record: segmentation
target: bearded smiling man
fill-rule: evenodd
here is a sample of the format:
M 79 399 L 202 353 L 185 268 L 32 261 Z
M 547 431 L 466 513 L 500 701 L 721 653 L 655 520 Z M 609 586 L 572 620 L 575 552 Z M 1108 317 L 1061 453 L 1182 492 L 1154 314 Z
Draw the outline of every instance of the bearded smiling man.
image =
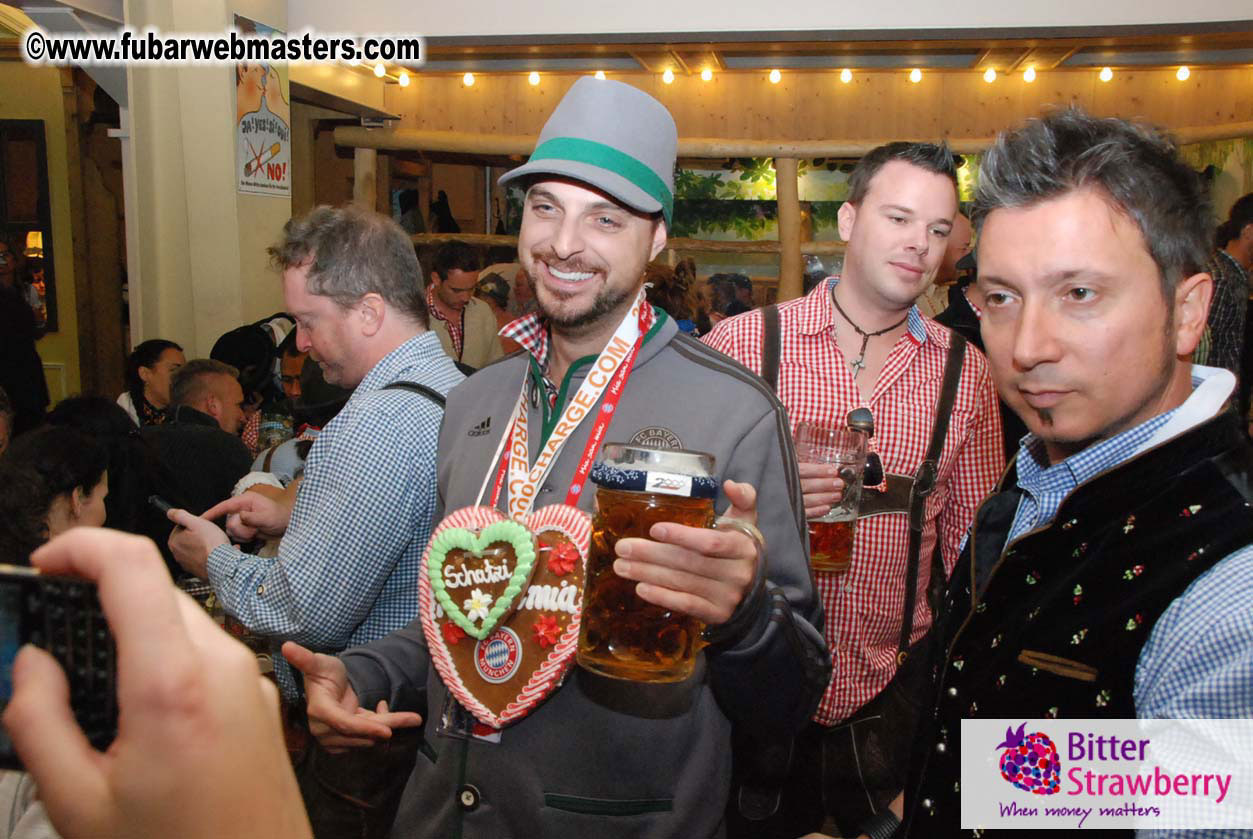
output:
M 674 320 L 643 299 L 643 268 L 664 247 L 672 210 L 676 128 L 664 105 L 623 83 L 586 79 L 575 82 L 545 126 L 530 162 L 504 176 L 527 185 L 519 243 L 519 261 L 534 283 L 540 311 L 502 330 L 525 350 L 482 369 L 451 394 L 439 442 L 439 516 L 482 503 L 516 516 L 562 502 L 591 511 L 595 489 L 576 478 L 576 468 L 597 450 L 594 433 L 614 442 L 667 438 L 675 447 L 713 454 L 723 530 L 658 523 L 645 538 L 619 539 L 613 573 L 632 581 L 641 599 L 697 618 L 707 625 L 708 646 L 698 654 L 695 673 L 685 682 L 649 685 L 646 698 L 628 682 L 574 669 L 523 717 L 497 730 L 473 718 L 432 665 L 435 644 L 419 620 L 391 636 L 332 658 L 287 645 L 283 652 L 304 672 L 314 730 L 327 746 L 358 746 L 389 738 L 393 729 L 422 725 L 426 744 L 402 798 L 391 836 L 708 837 L 720 834 L 731 784 L 731 725 L 744 726 L 785 741 L 812 711 L 828 679 L 828 659 L 819 630 L 822 620 L 808 569 L 802 497 L 784 411 L 760 380 L 721 355 L 678 333 Z M 614 363 L 624 385 L 616 396 L 594 372 Z M 502 457 L 509 440 L 530 442 L 526 457 Z M 549 472 L 527 470 L 556 445 Z M 635 356 L 616 357 L 611 349 L 623 335 Z M 582 421 L 564 419 L 571 404 L 588 406 Z

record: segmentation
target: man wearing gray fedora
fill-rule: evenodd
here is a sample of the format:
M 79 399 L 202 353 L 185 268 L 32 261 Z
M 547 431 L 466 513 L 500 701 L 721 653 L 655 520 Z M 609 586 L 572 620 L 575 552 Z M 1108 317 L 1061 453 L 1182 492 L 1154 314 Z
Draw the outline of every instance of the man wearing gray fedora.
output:
M 707 626 L 693 675 L 680 683 L 646 684 L 600 677 L 576 666 L 522 718 L 495 729 L 467 714 L 463 684 L 446 684 L 432 660 L 445 641 L 424 634 L 422 620 L 377 642 L 330 658 L 288 644 L 283 651 L 304 673 L 314 731 L 327 747 L 350 748 L 388 739 L 393 729 L 423 726 L 424 746 L 400 804 L 392 836 L 709 837 L 722 835 L 731 781 L 732 729 L 784 744 L 813 711 L 830 675 L 821 614 L 808 568 L 804 508 L 785 412 L 762 381 L 734 362 L 678 332 L 673 319 L 645 303 L 644 266 L 664 248 L 671 221 L 677 130 L 662 104 L 627 84 L 589 79 L 576 82 L 547 121 L 530 161 L 501 178 L 526 187 L 518 258 L 535 285 L 539 311 L 502 329 L 526 350 L 490 364 L 450 395 L 439 446 L 440 515 L 483 503 L 515 516 L 562 501 L 590 512 L 594 494 L 580 476 L 602 439 L 710 453 L 716 462 L 718 530 L 658 523 L 645 538 L 618 540 L 614 567 L 644 601 L 696 617 Z M 552 465 L 547 473 L 530 468 L 540 460 Z

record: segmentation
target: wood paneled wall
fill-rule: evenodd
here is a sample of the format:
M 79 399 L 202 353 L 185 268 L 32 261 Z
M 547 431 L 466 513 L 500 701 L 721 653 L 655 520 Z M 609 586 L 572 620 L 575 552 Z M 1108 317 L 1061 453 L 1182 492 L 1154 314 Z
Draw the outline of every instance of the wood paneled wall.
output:
M 1100 115 L 1141 118 L 1175 129 L 1253 121 L 1253 67 L 1227 69 L 1195 68 L 1187 82 L 1178 82 L 1173 69 L 1117 70 L 1109 83 L 1099 81 L 1097 69 L 1040 71 L 1035 82 L 1028 84 L 1018 74 L 1003 75 L 990 85 L 976 72 L 925 71 L 921 83 L 910 83 L 904 72 L 855 72 L 851 83 L 840 83 L 837 73 L 785 71 L 780 84 L 771 84 L 764 73 L 719 73 L 709 83 L 683 74 L 668 86 L 655 74 L 610 74 L 652 94 L 667 105 L 675 117 L 680 137 L 810 140 L 865 139 L 991 138 L 996 132 L 1052 105 L 1074 104 Z M 386 109 L 401 116 L 400 128 L 509 134 L 536 134 L 562 95 L 581 74 L 544 75 L 539 86 L 531 86 L 523 74 L 479 75 L 472 87 L 464 86 L 460 76 L 415 74 L 409 88 L 387 87 Z

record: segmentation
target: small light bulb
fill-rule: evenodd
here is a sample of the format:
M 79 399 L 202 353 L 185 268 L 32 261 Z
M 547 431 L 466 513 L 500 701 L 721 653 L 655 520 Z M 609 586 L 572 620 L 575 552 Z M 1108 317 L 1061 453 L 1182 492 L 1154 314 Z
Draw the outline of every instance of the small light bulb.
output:
M 1023 73 L 1023 80 L 1027 83 L 1031 83 L 1035 81 L 1036 77 L 1036 72 L 1034 67 L 1028 67 Z
M 384 66 L 381 62 L 375 65 L 373 72 L 375 76 L 381 78 L 385 75 L 386 71 Z
M 598 80 L 605 80 L 606 78 L 604 71 L 599 70 L 595 72 L 594 77 Z
M 355 67 L 360 65 L 360 59 L 355 54 L 352 58 L 347 61 L 349 66 Z
M 770 82 L 774 84 L 778 84 L 781 80 L 781 72 L 777 69 L 772 69 L 769 74 L 769 78 Z
M 994 68 L 990 67 L 985 70 L 983 76 L 984 82 L 991 83 L 997 79 L 997 74 Z
M 537 71 L 533 71 L 529 73 L 528 80 L 530 85 L 535 86 L 539 85 L 540 81 L 540 75 Z
M 1112 79 L 1113 75 L 1111 67 L 1105 67 L 1099 72 L 1099 77 L 1102 82 L 1108 82 Z
M 852 79 L 852 72 L 849 68 L 844 68 L 840 74 L 840 81 L 846 84 L 850 83 Z
M 1190 69 L 1186 66 L 1180 66 L 1176 74 L 1176 78 L 1180 81 L 1186 81 L 1190 76 Z
M 707 67 L 702 69 L 700 76 L 702 80 L 706 82 L 711 81 L 713 77 L 713 71 Z
M 675 77 L 672 69 L 666 68 L 662 75 L 662 79 L 665 84 L 671 84 L 675 81 Z
M 922 74 L 921 69 L 915 68 L 910 71 L 909 80 L 913 83 L 919 83 L 922 78 Z
M 463 76 L 463 84 L 468 87 L 475 85 L 475 75 L 471 72 L 466 72 Z
M 404 71 L 400 71 L 398 75 L 398 84 L 402 87 L 407 87 L 410 83 L 410 78 L 408 73 Z

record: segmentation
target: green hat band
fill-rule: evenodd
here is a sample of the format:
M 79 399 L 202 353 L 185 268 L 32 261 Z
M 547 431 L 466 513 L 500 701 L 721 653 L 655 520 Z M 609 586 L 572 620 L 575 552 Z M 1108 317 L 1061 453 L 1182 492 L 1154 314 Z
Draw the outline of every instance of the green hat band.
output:
M 673 194 L 662 179 L 648 166 L 632 156 L 605 144 L 580 138 L 558 137 L 546 141 L 537 147 L 530 158 L 530 162 L 548 159 L 580 162 L 611 171 L 625 178 L 660 203 L 668 226 L 671 222 L 673 207 Z

